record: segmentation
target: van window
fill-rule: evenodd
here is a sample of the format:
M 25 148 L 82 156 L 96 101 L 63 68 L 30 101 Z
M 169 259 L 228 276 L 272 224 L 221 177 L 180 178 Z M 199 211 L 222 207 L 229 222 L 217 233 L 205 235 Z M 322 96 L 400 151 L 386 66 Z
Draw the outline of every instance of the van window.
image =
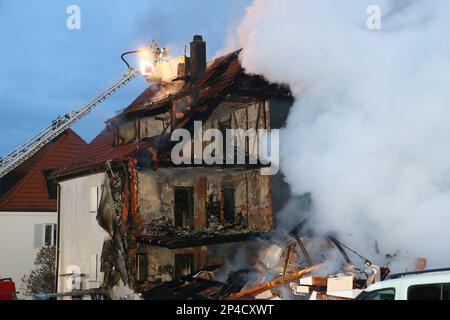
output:
M 387 289 L 375 290 L 377 291 L 366 292 L 360 295 L 357 299 L 360 300 L 376 300 L 380 301 L 382 300 L 386 301 L 391 300 L 395 300 L 395 294 L 396 292 L 394 288 L 385 288 Z
M 408 300 L 449 300 L 449 296 L 450 284 L 430 284 L 410 286 L 408 289 Z

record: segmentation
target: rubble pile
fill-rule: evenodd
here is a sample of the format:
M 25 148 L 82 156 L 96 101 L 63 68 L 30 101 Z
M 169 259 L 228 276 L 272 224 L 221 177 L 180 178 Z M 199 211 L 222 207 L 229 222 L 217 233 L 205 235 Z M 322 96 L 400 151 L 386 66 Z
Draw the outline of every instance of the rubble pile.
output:
M 389 267 L 379 267 L 363 257 L 359 256 L 363 261 L 362 267 L 358 268 L 356 263 L 351 261 L 345 249 L 351 250 L 335 238 L 323 239 L 324 244 L 333 245 L 332 250 L 342 254 L 341 266 L 337 272 L 330 268 L 330 264 L 336 265 L 336 261 L 314 261 L 311 257 L 303 243 L 304 239 L 293 235 L 283 244 L 266 243 L 260 253 L 255 264 L 248 269 L 229 272 L 227 280 L 223 282 L 217 280 L 223 271 L 223 266 L 211 266 L 157 287 L 144 294 L 145 299 L 161 299 L 161 296 L 171 299 L 190 300 L 340 300 L 353 300 L 366 288 L 371 285 L 387 278 L 390 272 Z M 425 267 L 422 259 L 418 259 L 418 268 Z M 325 257 L 322 253 L 312 253 L 314 257 L 320 256 Z M 161 227 L 166 225 L 167 220 L 163 220 Z

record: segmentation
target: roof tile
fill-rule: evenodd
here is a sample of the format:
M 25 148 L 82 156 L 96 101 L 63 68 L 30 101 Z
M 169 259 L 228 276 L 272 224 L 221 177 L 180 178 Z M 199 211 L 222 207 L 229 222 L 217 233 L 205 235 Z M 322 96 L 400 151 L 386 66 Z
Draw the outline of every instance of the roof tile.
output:
M 32 157 L 12 171 L 0 180 L 0 184 L 3 186 L 10 184 L 7 189 L 0 198 L 0 211 L 24 211 L 28 210 L 35 211 L 56 211 L 56 199 L 50 199 L 48 194 L 46 178 L 44 173 L 48 170 L 54 169 L 73 160 L 75 156 L 81 155 L 87 144 L 72 130 L 68 129 L 47 145 Z

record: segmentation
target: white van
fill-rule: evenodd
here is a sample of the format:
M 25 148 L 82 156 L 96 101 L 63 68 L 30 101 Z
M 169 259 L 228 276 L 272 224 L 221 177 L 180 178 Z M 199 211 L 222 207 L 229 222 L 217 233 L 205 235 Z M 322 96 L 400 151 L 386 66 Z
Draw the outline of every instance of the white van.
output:
M 438 270 L 430 270 L 419 272 L 408 273 L 393 275 L 387 280 L 374 284 L 363 291 L 355 300 L 450 300 L 450 269 L 440 269 Z

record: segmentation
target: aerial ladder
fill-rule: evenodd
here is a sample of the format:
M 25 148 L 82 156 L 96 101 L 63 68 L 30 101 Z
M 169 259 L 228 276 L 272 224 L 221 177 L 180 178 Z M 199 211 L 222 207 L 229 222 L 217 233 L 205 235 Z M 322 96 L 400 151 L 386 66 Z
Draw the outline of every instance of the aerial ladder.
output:
M 140 73 L 148 80 L 155 80 L 151 77 L 156 71 L 156 65 L 167 61 L 168 56 L 167 49 L 160 49 L 154 40 L 149 50 L 137 50 L 124 53 L 121 57 L 128 67 L 126 71 L 111 81 L 103 88 L 92 95 L 87 103 L 64 115 L 57 118 L 45 129 L 40 132 L 31 139 L 10 153 L 3 158 L 0 158 L 0 178 L 2 178 L 38 152 L 62 133 L 88 114 L 97 106 L 107 99 Z M 145 59 L 145 70 L 138 70 L 132 67 L 123 57 L 133 53 L 144 53 L 152 57 L 149 59 Z M 149 65 L 155 66 L 150 70 L 148 70 Z

